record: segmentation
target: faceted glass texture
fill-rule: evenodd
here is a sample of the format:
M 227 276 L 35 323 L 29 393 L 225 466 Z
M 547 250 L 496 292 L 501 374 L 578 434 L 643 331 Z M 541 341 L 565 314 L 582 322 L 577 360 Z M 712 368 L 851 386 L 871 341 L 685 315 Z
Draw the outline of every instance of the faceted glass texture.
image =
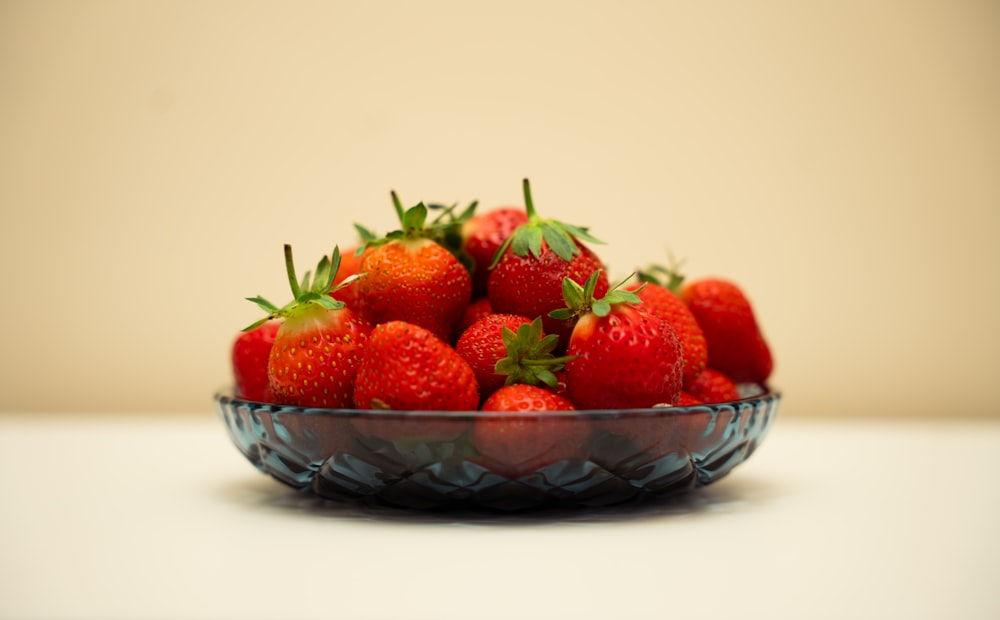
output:
M 727 475 L 755 451 L 776 417 L 781 394 L 761 386 L 742 386 L 746 398 L 722 404 L 626 410 L 599 410 L 527 413 L 342 410 L 292 407 L 242 400 L 225 391 L 215 394 L 215 404 L 237 449 L 257 468 L 293 488 L 331 500 L 371 502 L 413 509 L 471 508 L 508 511 L 555 506 L 605 506 L 644 498 L 665 497 L 705 486 Z

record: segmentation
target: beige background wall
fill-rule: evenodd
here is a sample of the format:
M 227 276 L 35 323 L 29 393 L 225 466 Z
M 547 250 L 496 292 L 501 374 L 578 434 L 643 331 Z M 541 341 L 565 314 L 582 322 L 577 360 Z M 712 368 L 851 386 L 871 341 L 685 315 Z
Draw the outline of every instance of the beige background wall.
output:
M 286 297 L 280 244 L 291 242 L 302 265 L 353 239 L 354 220 L 384 232 L 394 221 L 387 192 L 396 188 L 406 202 L 479 200 L 486 206 L 520 202 L 520 179 L 531 177 L 538 207 L 546 215 L 586 224 L 609 243 L 598 249 L 618 275 L 673 252 L 686 256 L 689 275 L 723 274 L 746 285 L 779 360 L 775 381 L 788 395 L 784 415 L 1000 416 L 995 389 L 1000 360 L 1000 6 L 991 0 L 849 0 L 737 2 L 294 2 L 36 1 L 0 0 L 0 325 L 0 411 L 210 411 L 212 391 L 228 382 L 228 349 L 235 331 L 258 316 L 246 296 Z

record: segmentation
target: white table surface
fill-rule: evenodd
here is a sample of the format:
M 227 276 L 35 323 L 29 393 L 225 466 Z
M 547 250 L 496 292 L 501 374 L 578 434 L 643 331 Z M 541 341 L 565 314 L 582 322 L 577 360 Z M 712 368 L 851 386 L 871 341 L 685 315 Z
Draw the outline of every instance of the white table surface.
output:
M 725 479 L 680 500 L 653 505 L 524 516 L 435 515 L 319 501 L 290 490 L 255 470 L 233 447 L 215 415 L 124 416 L 5 414 L 0 416 L 0 618 L 441 618 L 907 618 L 1000 619 L 1000 422 L 963 423 L 807 421 L 780 417 L 756 455 Z

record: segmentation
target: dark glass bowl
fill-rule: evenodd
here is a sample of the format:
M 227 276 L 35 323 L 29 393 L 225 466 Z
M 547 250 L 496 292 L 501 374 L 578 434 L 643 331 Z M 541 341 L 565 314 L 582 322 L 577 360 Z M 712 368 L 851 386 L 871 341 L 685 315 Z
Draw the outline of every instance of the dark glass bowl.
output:
M 761 386 L 742 386 L 745 399 L 719 404 L 665 408 L 524 413 L 356 410 L 304 408 L 245 401 L 226 391 L 215 394 L 215 404 L 237 448 L 257 469 L 294 488 L 333 500 L 383 503 L 411 509 L 467 508 L 510 511 L 553 506 L 605 506 L 643 498 L 665 497 L 707 485 L 723 477 L 750 456 L 764 438 L 777 413 L 781 394 Z

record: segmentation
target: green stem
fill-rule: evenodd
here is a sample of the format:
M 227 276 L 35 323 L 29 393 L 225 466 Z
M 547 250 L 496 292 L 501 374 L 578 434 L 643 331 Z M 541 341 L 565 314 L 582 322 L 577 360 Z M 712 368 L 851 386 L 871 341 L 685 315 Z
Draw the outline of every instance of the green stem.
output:
M 543 359 L 524 359 L 518 360 L 518 363 L 525 366 L 549 366 L 557 364 L 564 364 L 577 358 L 579 356 L 564 356 L 560 357 L 556 357 Z
M 523 181 L 523 189 L 526 211 L 529 219 L 536 219 L 537 217 L 531 194 L 530 185 L 529 181 L 526 177 Z
M 295 299 L 301 296 L 301 290 L 296 275 L 292 255 L 292 249 L 290 244 L 284 244 L 284 254 L 288 279 Z

